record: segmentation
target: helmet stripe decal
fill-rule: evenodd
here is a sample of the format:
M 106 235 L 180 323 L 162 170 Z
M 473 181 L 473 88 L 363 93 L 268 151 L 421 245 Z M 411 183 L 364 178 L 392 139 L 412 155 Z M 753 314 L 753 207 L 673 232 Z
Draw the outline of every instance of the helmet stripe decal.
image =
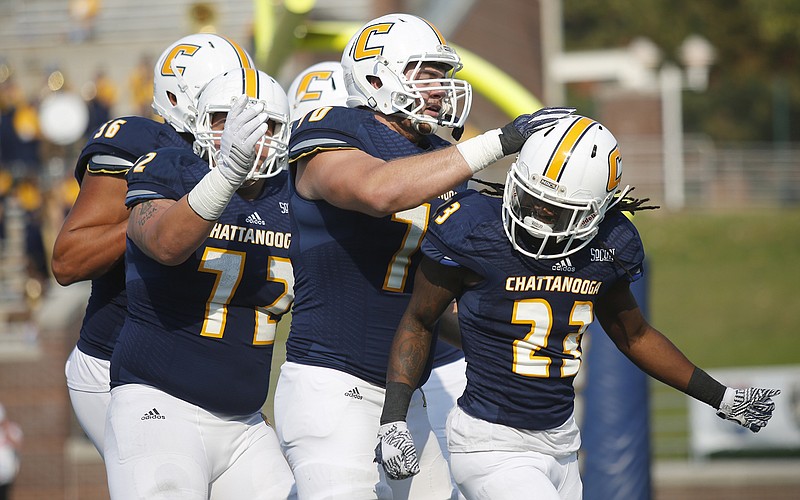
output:
M 598 123 L 586 117 L 581 117 L 572 124 L 566 131 L 547 164 L 546 168 L 543 174 L 545 177 L 558 182 L 574 149 L 579 141 L 591 127 Z
M 251 68 L 243 69 L 242 88 L 242 93 L 253 99 L 259 98 L 258 91 L 259 87 L 258 83 L 259 77 L 258 71 Z
M 240 61 L 242 68 L 249 69 L 253 68 L 249 57 L 247 53 L 240 45 L 224 36 L 219 36 L 228 43 L 229 43 L 236 53 Z
M 447 43 L 444 37 L 438 29 L 431 23 L 425 19 L 423 18 L 419 18 L 428 25 L 434 32 L 442 45 L 447 45 Z

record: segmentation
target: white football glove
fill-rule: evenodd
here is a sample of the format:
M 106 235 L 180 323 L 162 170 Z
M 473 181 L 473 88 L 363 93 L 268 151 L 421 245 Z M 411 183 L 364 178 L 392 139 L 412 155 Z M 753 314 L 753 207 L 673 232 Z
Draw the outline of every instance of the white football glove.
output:
M 217 167 L 226 179 L 238 188 L 245 180 L 252 168 L 255 160 L 255 145 L 267 132 L 267 122 L 268 116 L 264 111 L 264 104 L 260 102 L 248 107 L 248 98 L 245 94 L 236 98 L 227 116 L 220 142 L 220 147 Z
M 266 134 L 268 115 L 264 111 L 263 102 L 252 106 L 247 106 L 249 100 L 245 94 L 236 98 L 227 116 L 220 142 L 220 148 L 217 158 L 216 167 L 211 169 L 189 193 L 187 200 L 191 208 L 203 219 L 209 221 L 217 220 L 221 216 L 234 193 L 238 190 L 247 177 L 253 166 L 255 158 L 255 144 Z
M 725 392 L 717 415 L 721 418 L 735 422 L 749 429 L 754 433 L 766 426 L 776 406 L 771 398 L 779 394 L 781 390 L 757 388 L 737 389 L 728 387 Z
M 398 421 L 381 425 L 378 435 L 379 442 L 375 450 L 375 462 L 381 464 L 388 478 L 395 480 L 407 479 L 420 472 L 416 448 L 405 421 Z

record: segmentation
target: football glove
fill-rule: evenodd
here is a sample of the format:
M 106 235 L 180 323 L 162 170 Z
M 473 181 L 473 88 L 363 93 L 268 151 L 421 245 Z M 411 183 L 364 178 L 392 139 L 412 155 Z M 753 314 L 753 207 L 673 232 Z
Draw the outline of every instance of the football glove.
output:
M 539 110 L 532 114 L 524 114 L 519 116 L 511 122 L 500 129 L 501 133 L 499 137 L 504 156 L 519 152 L 525 142 L 534 132 L 554 125 L 557 121 L 570 115 L 576 111 L 576 108 L 558 107 L 547 107 Z
M 380 463 L 388 478 L 395 480 L 407 479 L 419 473 L 419 465 L 416 448 L 405 421 L 397 421 L 381 425 L 378 435 L 379 442 L 375 450 L 375 462 Z
M 781 390 L 773 389 L 751 388 L 744 389 L 727 388 L 717 413 L 720 418 L 732 421 L 755 432 L 766 426 L 776 406 L 771 398 L 779 394 Z
M 267 132 L 267 120 L 268 116 L 264 111 L 264 104 L 260 102 L 252 106 L 248 106 L 248 99 L 245 94 L 236 98 L 228 113 L 220 142 L 219 161 L 217 166 L 225 178 L 234 186 L 238 188 L 244 181 L 252 169 L 255 159 L 255 146 L 258 142 Z
M 255 159 L 255 145 L 266 133 L 268 127 L 267 122 L 268 115 L 264 111 L 263 102 L 248 107 L 248 98 L 244 94 L 235 100 L 228 113 L 220 142 L 220 149 L 217 157 L 217 166 L 211 169 L 188 194 L 187 200 L 191 208 L 203 219 L 209 221 L 217 220 L 221 216 L 234 193 L 239 189 L 246 179 L 253 166 Z

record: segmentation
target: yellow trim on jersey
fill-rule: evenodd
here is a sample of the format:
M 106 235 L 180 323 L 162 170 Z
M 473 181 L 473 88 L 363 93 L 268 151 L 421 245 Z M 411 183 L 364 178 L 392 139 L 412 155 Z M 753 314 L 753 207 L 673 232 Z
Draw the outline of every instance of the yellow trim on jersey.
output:
M 328 151 L 351 150 L 360 150 L 359 148 L 353 147 L 318 147 L 311 150 L 303 153 L 296 157 L 291 157 L 288 159 L 288 163 L 293 163 L 305 157 L 310 155 L 314 155 L 319 153 Z

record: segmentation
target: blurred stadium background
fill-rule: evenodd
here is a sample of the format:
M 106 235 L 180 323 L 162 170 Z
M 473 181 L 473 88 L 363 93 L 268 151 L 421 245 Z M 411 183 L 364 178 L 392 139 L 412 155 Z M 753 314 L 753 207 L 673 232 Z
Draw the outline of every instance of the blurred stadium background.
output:
M 150 113 L 152 63 L 164 47 L 184 34 L 206 30 L 228 35 L 250 49 L 259 65 L 287 87 L 296 73 L 314 62 L 336 58 L 352 30 L 368 19 L 393 11 L 411 12 L 430 19 L 465 55 L 465 74 L 477 91 L 466 135 L 495 127 L 539 104 L 571 104 L 610 127 L 622 145 L 626 181 L 663 208 L 633 219 L 642 232 L 652 271 L 643 291 L 653 321 L 692 359 L 732 384 L 764 380 L 785 390 L 778 400 L 781 421 L 760 436 L 722 435 L 679 392 L 645 379 L 632 416 L 620 407 L 598 416 L 587 410 L 583 418 L 617 427 L 600 432 L 625 441 L 626 421 L 643 418 L 644 439 L 637 450 L 610 456 L 617 480 L 640 486 L 613 495 L 589 489 L 595 474 L 587 478 L 586 499 L 800 499 L 800 360 L 797 250 L 800 246 L 800 74 L 798 70 L 800 7 L 796 2 L 745 0 L 726 2 L 587 0 L 324 0 L 312 1 L 0 0 L 0 400 L 26 433 L 21 472 L 11 494 L 15 500 L 108 498 L 102 462 L 71 416 L 62 364 L 76 341 L 88 290 L 87 283 L 60 288 L 48 273 L 52 241 L 77 192 L 71 170 L 88 131 L 112 116 Z M 592 338 L 580 387 L 585 388 L 602 363 L 592 358 Z M 482 174 L 487 180 L 502 181 L 508 159 Z M 283 355 L 278 344 L 274 363 L 276 374 Z M 594 425 L 584 422 L 584 430 L 592 434 Z

